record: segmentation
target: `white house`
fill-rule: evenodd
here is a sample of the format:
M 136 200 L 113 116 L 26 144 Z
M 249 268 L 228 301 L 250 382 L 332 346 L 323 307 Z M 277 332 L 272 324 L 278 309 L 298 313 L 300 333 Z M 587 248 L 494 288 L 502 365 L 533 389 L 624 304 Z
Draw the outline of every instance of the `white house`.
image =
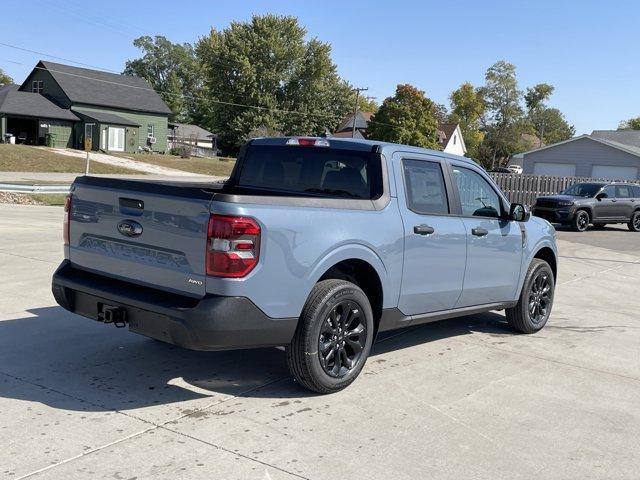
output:
M 438 141 L 442 147 L 444 152 L 461 156 L 465 155 L 467 151 L 459 124 L 447 123 L 443 123 L 438 125 Z

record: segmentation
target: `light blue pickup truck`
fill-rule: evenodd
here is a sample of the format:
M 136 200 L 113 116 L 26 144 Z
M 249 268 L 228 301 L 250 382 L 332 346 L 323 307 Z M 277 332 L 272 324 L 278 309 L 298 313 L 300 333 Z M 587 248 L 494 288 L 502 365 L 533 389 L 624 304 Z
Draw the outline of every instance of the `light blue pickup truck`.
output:
M 294 138 L 253 139 L 242 150 L 229 180 L 219 185 L 107 179 L 87 176 L 77 177 L 66 203 L 65 259 L 53 276 L 52 289 L 58 304 L 72 312 L 185 348 L 207 350 L 285 346 L 291 373 L 301 385 L 316 392 L 329 393 L 345 388 L 360 374 L 378 332 L 492 310 L 505 310 L 508 323 L 518 332 L 533 333 L 545 326 L 552 308 L 557 267 L 555 231 L 546 220 L 530 216 L 526 206 L 510 204 L 485 171 L 470 159 L 403 145 L 346 139 Z

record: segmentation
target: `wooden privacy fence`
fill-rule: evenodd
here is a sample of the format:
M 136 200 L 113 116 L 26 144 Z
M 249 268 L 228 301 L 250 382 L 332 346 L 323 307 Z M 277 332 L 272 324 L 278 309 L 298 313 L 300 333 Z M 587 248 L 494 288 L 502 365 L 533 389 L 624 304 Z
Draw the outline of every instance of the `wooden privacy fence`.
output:
M 511 202 L 519 203 L 530 206 L 535 204 L 536 198 L 540 196 L 555 194 L 576 183 L 585 182 L 608 182 L 612 180 L 583 177 L 572 177 L 568 176 L 564 177 L 520 174 L 496 173 L 490 173 L 490 175 L 507 196 Z

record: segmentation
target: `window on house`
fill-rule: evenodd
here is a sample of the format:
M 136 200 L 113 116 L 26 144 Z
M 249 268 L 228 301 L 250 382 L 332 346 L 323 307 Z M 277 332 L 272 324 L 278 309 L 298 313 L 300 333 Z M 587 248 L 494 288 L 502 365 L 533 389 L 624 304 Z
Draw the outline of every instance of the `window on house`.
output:
M 453 140 L 453 144 L 456 145 L 457 141 L 457 135 L 454 135 Z
M 154 125 L 152 124 L 148 124 L 147 133 L 148 138 L 153 138 L 154 136 Z
M 35 93 L 43 93 L 43 81 L 33 81 L 32 84 L 32 92 Z

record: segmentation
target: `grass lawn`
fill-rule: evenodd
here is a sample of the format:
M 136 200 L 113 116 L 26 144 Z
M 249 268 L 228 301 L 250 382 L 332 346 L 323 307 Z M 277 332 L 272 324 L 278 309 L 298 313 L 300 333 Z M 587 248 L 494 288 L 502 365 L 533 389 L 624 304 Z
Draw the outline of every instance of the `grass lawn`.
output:
M 174 155 L 150 154 L 139 153 L 137 154 L 118 154 L 118 155 L 138 161 L 152 164 L 164 167 L 176 169 L 194 173 L 216 176 L 229 176 L 235 164 L 235 159 L 223 157 L 211 158 L 201 158 L 193 157 L 186 159 Z
M 34 200 L 49 206 L 63 206 L 65 201 L 66 194 L 24 194 Z
M 30 146 L 20 145 L 0 144 L 0 171 L 7 172 L 43 172 L 66 173 L 84 173 L 85 169 L 85 159 L 79 158 L 56 154 L 47 150 Z M 122 174 L 141 173 L 125 168 L 112 166 L 93 161 L 91 163 L 91 173 L 100 174 Z

